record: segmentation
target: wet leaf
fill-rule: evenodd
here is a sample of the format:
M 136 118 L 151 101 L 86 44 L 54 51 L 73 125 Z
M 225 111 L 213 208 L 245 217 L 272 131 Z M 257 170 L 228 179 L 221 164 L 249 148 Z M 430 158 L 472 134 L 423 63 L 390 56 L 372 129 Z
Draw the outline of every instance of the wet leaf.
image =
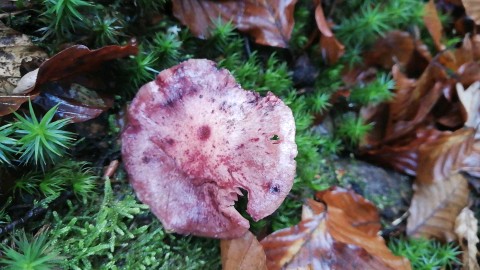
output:
M 192 33 L 199 38 L 208 38 L 209 30 L 213 27 L 212 19 L 220 18 L 224 21 L 231 21 L 240 31 L 248 33 L 254 38 L 255 42 L 264 45 L 287 48 L 288 44 L 293 27 L 294 21 L 293 14 L 295 4 L 298 0 L 262 0 L 258 1 L 250 0 L 243 0 L 237 1 L 229 0 L 225 1 L 203 0 L 180 0 L 178 1 L 173 1 L 173 14 L 177 18 L 185 25 L 187 25 Z
M 18 109 L 22 104 L 30 99 L 42 106 L 47 110 L 58 103 L 60 103 L 57 115 L 61 117 L 72 117 L 73 122 L 85 121 L 94 118 L 107 109 L 112 105 L 111 97 L 104 96 L 90 89 L 101 90 L 106 90 L 109 86 L 108 76 L 103 72 L 99 72 L 108 61 L 137 53 L 137 47 L 134 45 L 118 46 L 108 46 L 95 50 L 91 50 L 84 46 L 80 45 L 75 45 L 60 52 L 40 65 L 38 70 L 27 74 L 21 79 L 19 84 L 14 95 L 0 94 L 0 116 L 8 114 Z M 81 96 L 89 98 L 82 100 Z M 16 92 L 22 92 L 22 94 L 17 94 Z
M 37 46 L 34 46 L 29 37 L 5 26 L 4 24 L 0 22 L 0 95 L 11 95 L 14 89 L 16 88 L 19 81 L 22 76 L 20 72 L 20 68 L 23 63 L 31 61 L 42 61 L 47 58 L 47 54 Z M 17 90 L 16 93 L 19 94 L 23 93 L 24 91 Z
M 468 183 L 464 176 L 456 172 L 443 181 L 435 181 L 430 184 L 417 183 L 414 187 L 415 191 L 409 211 L 410 215 L 407 221 L 407 235 L 417 237 L 435 238 L 444 241 L 453 241 L 457 238 L 454 231 L 455 222 L 456 218 L 461 211 L 468 203 L 469 190 Z
M 433 142 L 419 146 L 419 157 L 417 171 L 417 177 L 416 182 L 422 184 L 430 184 L 434 182 L 441 182 L 448 178 L 453 173 L 458 172 L 461 168 L 465 158 L 471 154 L 473 147 L 475 130 L 471 128 L 463 128 L 449 134 L 445 134 L 437 139 Z
M 253 234 L 249 231 L 242 237 L 228 240 L 223 238 L 220 243 L 221 253 L 222 269 L 227 270 L 249 270 L 251 269 L 266 270 L 266 256 L 262 246 Z
M 331 30 L 329 25 L 325 17 L 320 1 L 317 2 L 320 2 L 316 4 L 315 14 L 315 18 L 317 26 L 321 34 L 320 41 L 320 46 L 322 55 L 325 61 L 330 64 L 335 64 L 344 53 L 345 49 L 344 45 L 340 43 Z
M 442 37 L 443 29 L 434 1 L 430 0 L 425 6 L 424 22 L 426 27 L 428 30 L 438 51 L 445 49 L 445 47 L 441 42 Z
M 473 19 L 476 24 L 479 25 L 480 23 L 480 1 L 478 0 L 461 0 L 462 3 L 468 16 Z
M 477 235 L 478 229 L 478 221 L 475 217 L 473 211 L 466 207 L 460 213 L 457 217 L 455 223 L 455 232 L 458 236 L 460 245 L 463 251 L 463 269 L 474 270 L 480 270 L 479 261 L 478 263 L 477 255 L 478 251 L 476 246 L 480 240 Z
M 269 269 L 296 269 L 300 268 L 317 269 L 410 269 L 410 263 L 403 258 L 394 256 L 387 248 L 383 239 L 377 235 L 378 231 L 374 233 L 373 227 L 362 222 L 373 218 L 378 223 L 378 214 L 368 201 L 350 191 L 338 188 L 333 189 L 317 194 L 327 202 L 326 209 L 323 204 L 312 200 L 307 201 L 302 219 L 298 225 L 275 232 L 261 241 L 267 256 L 267 264 Z M 360 210 L 366 213 L 367 218 L 362 216 L 358 221 L 357 219 L 361 216 L 354 212 Z

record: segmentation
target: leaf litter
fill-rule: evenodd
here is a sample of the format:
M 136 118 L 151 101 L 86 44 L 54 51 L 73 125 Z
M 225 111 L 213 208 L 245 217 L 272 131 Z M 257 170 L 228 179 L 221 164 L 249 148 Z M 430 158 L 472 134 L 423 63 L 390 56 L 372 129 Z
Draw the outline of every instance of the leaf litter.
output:
M 376 125 L 355 153 L 358 157 L 389 167 L 414 177 L 414 194 L 407 219 L 406 232 L 409 237 L 425 237 L 445 241 L 458 241 L 463 251 L 464 269 L 478 269 L 477 252 L 477 221 L 469 208 L 470 180 L 465 174 L 480 176 L 480 151 L 479 132 L 480 34 L 466 35 L 456 48 L 444 44 L 446 31 L 442 26 L 435 1 L 431 0 L 425 4 L 424 24 L 431 38 L 436 51 L 433 55 L 417 36 L 407 32 L 393 30 L 382 36 L 362 55 L 363 63 L 343 69 L 345 86 L 368 81 L 382 69 L 389 71 L 395 82 L 394 97 L 385 103 L 363 105 L 360 110 L 368 121 Z M 256 236 L 249 231 L 237 239 L 221 240 L 222 262 L 225 269 L 277 269 L 297 267 L 309 267 L 331 269 L 411 269 L 408 260 L 392 255 L 379 233 L 381 228 L 378 212 L 373 204 L 351 190 L 334 187 L 316 194 L 316 200 L 305 198 L 301 222 L 292 227 L 277 231 L 258 241 Z M 58 116 L 80 122 L 95 118 L 113 105 L 112 95 L 101 91 L 112 87 L 96 74 L 108 61 L 136 54 L 138 49 L 135 45 L 109 46 L 94 50 L 77 44 L 47 59 L 46 53 L 34 46 L 27 37 L 1 24 L 0 62 L 4 63 L 0 80 L 0 115 L 9 115 L 29 99 L 46 110 L 60 103 Z M 231 22 L 240 31 L 248 35 L 258 44 L 288 49 L 294 23 L 295 0 L 239 1 L 181 0 L 173 2 L 173 14 L 198 38 L 207 38 L 215 22 L 214 18 Z M 334 65 L 345 54 L 345 47 L 335 35 L 335 23 L 324 12 L 321 1 L 314 1 L 315 27 L 320 53 L 326 64 Z M 462 5 L 467 15 L 478 25 L 478 0 L 440 1 L 455 5 Z M 348 99 L 350 90 L 346 86 L 341 95 Z M 465 30 L 455 23 L 458 33 Z

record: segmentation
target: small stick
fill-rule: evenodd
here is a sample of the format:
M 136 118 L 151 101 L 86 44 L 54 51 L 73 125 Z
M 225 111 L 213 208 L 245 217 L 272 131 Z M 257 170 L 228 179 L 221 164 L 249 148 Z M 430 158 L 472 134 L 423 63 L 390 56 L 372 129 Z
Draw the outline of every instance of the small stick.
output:
M 13 221 L 5 226 L 1 227 L 0 228 L 0 236 L 2 236 L 8 232 L 15 230 L 17 227 L 21 227 L 25 225 L 29 220 L 36 218 L 46 213 L 49 208 L 53 207 L 63 202 L 73 195 L 73 191 L 67 191 L 65 192 L 64 192 L 56 199 L 49 205 L 46 207 L 41 207 L 43 206 L 36 207 L 30 210 L 21 218 Z

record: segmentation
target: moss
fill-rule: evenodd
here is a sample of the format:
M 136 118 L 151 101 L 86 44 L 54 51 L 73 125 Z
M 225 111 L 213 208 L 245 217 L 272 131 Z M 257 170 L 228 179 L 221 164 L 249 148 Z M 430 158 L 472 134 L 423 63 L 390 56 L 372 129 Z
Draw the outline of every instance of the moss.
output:
M 133 1 L 109 0 L 95 2 L 80 0 L 56 1 L 57 0 L 33 1 L 31 9 L 7 19 L 7 24 L 33 36 L 36 42 L 53 54 L 65 43 L 80 43 L 95 47 L 111 44 L 124 44 L 134 35 L 140 45 L 140 53 L 135 57 L 118 61 L 116 67 L 122 87 L 117 93 L 116 108 L 122 107 L 136 92 L 139 86 L 150 80 L 163 69 L 190 58 L 207 58 L 217 61 L 220 66 L 229 69 L 243 88 L 255 90 L 264 95 L 268 90 L 280 96 L 293 112 L 297 129 L 296 140 L 299 152 L 297 158 L 297 175 L 292 192 L 274 214 L 260 223 L 251 223 L 254 230 L 277 230 L 298 223 L 303 198 L 312 197 L 314 192 L 336 184 L 349 184 L 338 180 L 331 156 L 341 153 L 346 154 L 365 135 L 369 128 L 358 115 L 359 105 L 384 101 L 390 97 L 391 84 L 388 75 L 381 76 L 371 84 L 353 86 L 354 92 L 351 100 L 341 100 L 332 111 L 331 98 L 344 86 L 341 78 L 342 70 L 360 60 L 362 52 L 378 38 L 393 28 L 406 29 L 421 21 L 423 0 L 379 1 L 343 1 L 344 7 L 335 6 L 336 1 L 322 1 L 325 13 L 332 16 L 334 32 L 345 45 L 347 54 L 335 66 L 326 66 L 314 48 L 304 49 L 315 26 L 311 1 L 298 1 L 295 13 L 295 23 L 289 50 L 279 50 L 255 45 L 228 23 L 216 21 L 209 40 L 196 39 L 167 12 L 168 1 L 137 0 Z M 68 201 L 66 209 L 61 211 L 50 211 L 42 222 L 29 224 L 25 229 L 31 234 L 37 231 L 40 224 L 52 224 L 48 236 L 66 259 L 62 262 L 67 269 L 220 269 L 218 241 L 167 234 L 145 206 L 136 200 L 128 183 L 121 178 L 122 170 L 117 175 L 118 182 L 112 188 L 110 182 L 106 181 L 103 192 L 90 185 L 81 185 L 75 189 L 83 194 L 78 196 L 81 200 Z M 18 181 L 18 186 L 39 202 L 63 189 L 72 189 L 83 181 L 72 182 L 67 185 L 60 184 L 53 178 L 42 183 L 43 175 L 28 181 Z M 293 78 L 292 58 L 301 53 L 307 54 L 320 72 L 313 85 L 308 84 L 302 89 L 296 88 Z M 331 117 L 333 122 L 343 122 L 336 133 L 323 134 L 313 127 L 323 117 Z M 10 161 L 12 141 L 2 140 L 0 144 L 0 162 Z M 115 116 L 109 112 L 111 144 L 120 130 L 113 124 Z M 5 125 L 0 128 L 0 137 L 10 137 L 11 129 Z M 74 179 L 87 179 L 92 174 L 79 170 Z M 388 205 L 388 198 L 372 197 L 379 206 Z M 153 22 L 156 11 L 162 14 L 161 21 Z M 4 215 L 3 221 L 9 221 L 8 215 Z

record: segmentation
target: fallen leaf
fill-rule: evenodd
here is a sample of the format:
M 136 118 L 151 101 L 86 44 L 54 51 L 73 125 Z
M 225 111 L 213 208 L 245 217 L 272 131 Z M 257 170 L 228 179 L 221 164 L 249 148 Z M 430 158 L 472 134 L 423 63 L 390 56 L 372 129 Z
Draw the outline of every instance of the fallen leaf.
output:
M 415 49 L 415 43 L 413 38 L 408 32 L 398 31 L 392 31 L 387 33 L 384 37 L 377 40 L 374 44 L 371 50 L 367 51 L 364 56 L 365 61 L 367 66 L 377 66 L 381 67 L 385 69 L 390 69 L 394 64 L 398 63 L 405 66 L 412 56 Z
M 475 24 L 479 25 L 480 23 L 480 1 L 478 0 L 461 0 L 462 3 L 465 9 L 466 14 L 471 18 L 472 18 L 475 23 Z
M 467 119 L 464 125 L 467 127 L 478 128 L 480 124 L 480 112 L 479 114 L 480 106 L 480 82 L 478 81 L 471 85 L 465 90 L 461 83 L 456 83 L 456 88 L 458 96 L 467 116 Z
M 11 95 L 21 79 L 20 67 L 22 63 L 36 60 L 37 61 L 44 61 L 48 56 L 45 52 L 38 47 L 33 45 L 29 37 L 5 26 L 1 21 L 0 24 L 0 95 Z M 20 94 L 24 92 L 16 90 L 16 94 Z
M 458 236 L 460 245 L 463 251 L 463 269 L 472 270 L 479 270 L 480 268 L 479 263 L 477 257 L 478 250 L 476 245 L 479 243 L 479 239 L 477 235 L 478 229 L 478 222 L 473 213 L 468 207 L 465 207 L 460 213 L 457 217 L 455 223 L 455 232 Z
M 329 64 L 335 64 L 344 53 L 345 49 L 344 45 L 340 43 L 331 30 L 329 25 L 325 17 L 320 0 L 316 5 L 315 14 L 315 18 L 317 26 L 321 34 L 320 41 L 320 46 L 322 55 L 325 61 Z
M 445 131 L 440 131 L 434 128 L 418 128 L 415 132 L 414 136 L 410 136 L 403 139 L 395 141 L 391 144 L 382 144 L 374 149 L 363 149 L 359 156 L 373 163 L 381 165 L 412 176 L 416 176 L 418 166 L 419 148 L 421 146 L 433 142 L 442 135 Z
M 358 194 L 351 190 L 335 187 L 322 191 L 316 192 L 315 197 L 316 199 L 325 203 L 329 208 L 334 207 L 342 210 L 350 225 L 358 229 L 371 236 L 376 236 L 381 227 L 379 215 L 375 205 Z
M 0 116 L 9 114 L 18 109 L 22 104 L 30 99 L 47 110 L 60 103 L 56 114 L 61 117 L 70 117 L 73 122 L 85 121 L 96 117 L 102 112 L 111 107 L 113 103 L 111 97 L 103 96 L 85 86 L 93 86 L 95 90 L 105 90 L 110 87 L 108 77 L 105 72 L 99 72 L 107 61 L 131 55 L 136 54 L 138 49 L 135 45 L 117 46 L 108 46 L 94 50 L 90 50 L 86 47 L 81 45 L 75 45 L 60 52 L 41 64 L 38 71 L 33 71 L 25 75 L 11 94 L 0 94 Z
M 445 81 L 446 77 L 445 71 L 431 63 L 418 80 L 404 88 L 395 88 L 395 98 L 389 102 L 389 114 L 387 126 L 385 134 L 385 141 L 395 140 L 413 132 L 417 128 L 425 124 L 426 119 L 442 95 L 445 89 L 450 85 Z M 398 76 L 394 72 L 394 80 Z
M 254 235 L 248 230 L 243 237 L 232 239 L 222 239 L 220 243 L 221 253 L 222 269 L 227 270 L 249 270 L 251 269 L 266 270 L 266 256 L 262 246 Z
M 407 235 L 417 237 L 435 238 L 440 240 L 449 242 L 457 239 L 454 231 L 455 219 L 468 202 L 469 191 L 468 182 L 463 175 L 456 173 L 442 181 L 436 181 L 430 184 L 425 184 L 419 183 L 414 185 L 415 192 L 411 204 L 409 211 L 410 215 L 407 220 Z
M 192 33 L 199 38 L 207 38 L 213 25 L 212 19 L 220 18 L 224 21 L 231 21 L 241 31 L 250 34 L 258 44 L 287 48 L 289 42 L 294 23 L 294 7 L 297 0 L 262 0 L 258 1 L 250 0 L 242 0 L 238 1 L 228 0 L 224 1 L 202 0 L 181 0 L 177 1 L 173 1 L 173 14 L 177 18 L 185 25 L 187 25 Z
M 444 50 L 445 46 L 441 43 L 443 28 L 436 8 L 434 0 L 430 0 L 429 2 L 425 4 L 424 15 L 424 22 L 426 27 L 429 32 L 438 51 Z
M 371 204 L 353 192 L 338 188 L 333 188 L 318 195 L 331 203 L 325 206 L 321 203 L 311 200 L 307 200 L 301 222 L 298 225 L 275 232 L 261 241 L 266 253 L 268 269 L 395 269 L 411 269 L 408 260 L 395 256 L 388 250 L 382 237 L 377 235 L 378 231 L 374 233 L 369 226 L 359 225 L 365 220 L 364 216 L 359 220 L 354 219 L 360 216 L 354 213 L 355 209 L 362 209 L 368 213 L 373 209 L 364 206 Z M 348 206 L 347 203 L 354 203 Z M 371 213 L 366 215 L 371 217 Z
M 475 140 L 474 135 L 476 131 L 472 128 L 464 128 L 451 133 L 445 133 L 433 142 L 425 144 L 419 146 L 419 155 L 416 182 L 422 184 L 430 184 L 434 182 L 441 182 L 448 178 L 451 174 L 456 173 L 461 169 L 465 158 L 471 154 Z

